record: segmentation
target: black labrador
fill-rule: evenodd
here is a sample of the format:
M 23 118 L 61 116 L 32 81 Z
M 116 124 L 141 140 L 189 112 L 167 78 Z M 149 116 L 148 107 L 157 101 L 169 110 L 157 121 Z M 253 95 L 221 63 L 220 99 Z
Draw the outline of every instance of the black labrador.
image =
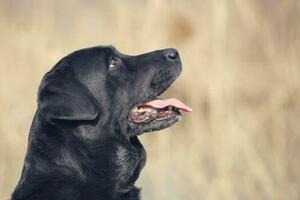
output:
M 162 129 L 170 126 L 178 121 L 181 117 L 180 111 L 190 111 L 189 107 L 176 99 L 162 100 L 157 97 L 168 88 L 181 72 L 181 63 L 178 53 L 175 49 L 164 49 L 136 56 L 131 56 L 120 53 L 113 46 L 98 46 L 77 51 L 61 59 L 44 77 L 40 85 L 38 95 L 38 106 L 29 135 L 28 148 L 20 180 L 12 195 L 12 200 L 139 200 L 139 190 L 134 185 L 146 160 L 146 153 L 137 136 L 143 133 Z

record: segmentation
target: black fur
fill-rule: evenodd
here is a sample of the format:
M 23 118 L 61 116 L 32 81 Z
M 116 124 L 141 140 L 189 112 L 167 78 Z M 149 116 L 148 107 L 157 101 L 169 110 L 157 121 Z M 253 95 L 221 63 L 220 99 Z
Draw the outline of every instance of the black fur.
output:
M 146 154 L 137 136 L 144 132 L 161 129 L 171 125 L 177 121 L 176 119 L 164 124 L 148 124 L 144 126 L 132 125 L 128 120 L 128 114 L 131 107 L 137 104 L 151 99 L 157 96 L 167 89 L 180 73 L 181 69 L 180 59 L 175 49 L 166 49 L 135 56 L 124 55 L 111 46 L 100 46 L 77 51 L 67 56 L 57 63 L 44 77 L 40 85 L 38 96 L 38 106 L 29 135 L 28 147 L 21 178 L 12 195 L 12 200 L 139 200 L 139 190 L 134 185 L 146 160 Z M 110 63 L 115 57 L 120 61 L 114 68 L 110 68 Z

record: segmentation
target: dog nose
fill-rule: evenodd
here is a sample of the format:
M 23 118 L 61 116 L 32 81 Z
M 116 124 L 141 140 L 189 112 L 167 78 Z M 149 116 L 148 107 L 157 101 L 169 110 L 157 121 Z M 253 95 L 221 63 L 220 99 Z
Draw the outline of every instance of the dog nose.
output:
M 174 61 L 178 59 L 179 57 L 178 51 L 175 49 L 167 49 L 165 53 L 166 56 L 169 60 Z

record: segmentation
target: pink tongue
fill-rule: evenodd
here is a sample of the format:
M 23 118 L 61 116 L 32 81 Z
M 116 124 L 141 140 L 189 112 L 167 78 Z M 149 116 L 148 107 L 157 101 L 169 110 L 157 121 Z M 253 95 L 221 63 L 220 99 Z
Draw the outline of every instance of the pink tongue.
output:
M 181 110 L 182 111 L 187 112 L 191 112 L 192 110 L 192 109 L 180 101 L 174 98 L 170 98 L 172 99 L 161 100 L 161 99 L 154 100 L 146 103 L 144 104 L 155 108 L 164 108 L 168 106 L 173 106 Z

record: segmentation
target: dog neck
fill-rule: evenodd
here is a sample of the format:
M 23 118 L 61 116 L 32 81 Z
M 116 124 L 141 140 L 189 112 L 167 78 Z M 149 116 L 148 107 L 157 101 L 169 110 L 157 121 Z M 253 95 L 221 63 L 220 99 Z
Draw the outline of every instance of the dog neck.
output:
M 35 123 L 35 118 L 30 132 L 28 150 L 24 165 L 21 179 L 13 195 L 13 199 L 17 200 L 54 199 L 60 200 L 67 191 L 74 200 L 88 199 L 123 200 L 139 200 L 139 190 L 133 185 L 138 177 L 141 170 L 145 164 L 146 158 L 146 154 L 140 142 L 136 136 L 132 137 L 128 140 L 122 140 L 112 134 L 107 134 L 110 137 L 100 137 L 96 140 L 87 140 L 78 139 L 76 133 L 76 128 L 72 127 L 72 132 L 67 128 L 62 131 L 51 124 L 47 124 L 46 129 L 41 129 L 46 125 L 41 126 Z M 86 125 L 86 131 L 91 131 L 91 125 Z M 86 136 L 92 132 L 85 132 Z M 68 137 L 63 136 L 68 133 Z M 48 197 L 49 193 L 53 195 Z M 101 134 L 105 134 L 100 130 Z M 83 133 L 83 130 L 78 131 Z

